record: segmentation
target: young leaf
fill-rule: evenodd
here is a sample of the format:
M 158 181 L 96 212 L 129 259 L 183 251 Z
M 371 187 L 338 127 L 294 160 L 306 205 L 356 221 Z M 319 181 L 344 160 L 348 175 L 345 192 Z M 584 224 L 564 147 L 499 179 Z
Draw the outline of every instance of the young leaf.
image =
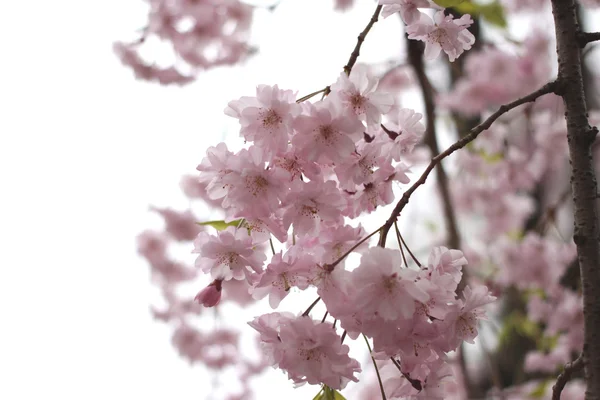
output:
M 448 7 L 454 7 L 464 2 L 466 0 L 434 0 L 434 4 L 435 3 L 440 6 L 447 8 Z
M 205 226 L 210 226 L 214 228 L 218 231 L 226 230 L 225 229 L 230 226 L 234 226 L 237 227 L 243 219 L 239 219 L 229 222 L 225 222 L 224 220 L 220 220 L 203 222 L 199 222 L 196 224 L 200 225 Z

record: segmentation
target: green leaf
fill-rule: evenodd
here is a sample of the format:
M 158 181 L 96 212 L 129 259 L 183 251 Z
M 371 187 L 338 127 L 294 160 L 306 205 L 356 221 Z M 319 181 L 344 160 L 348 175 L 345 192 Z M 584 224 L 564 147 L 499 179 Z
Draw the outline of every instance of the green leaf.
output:
M 479 4 L 468 1 L 461 2 L 459 5 L 454 6 L 455 9 L 462 14 L 469 14 L 475 17 L 481 16 L 483 18 L 489 23 L 498 27 L 503 28 L 507 28 L 507 23 L 504 9 L 498 0 L 485 4 Z
M 466 0 L 434 0 L 434 4 L 435 3 L 440 6 L 447 8 L 448 7 L 454 7 L 464 2 Z
M 313 399 L 314 400 L 323 400 L 323 390 L 324 392 L 323 386 L 321 389 Z
M 325 385 L 324 385 L 319 393 L 312 399 L 315 400 L 346 400 L 344 396 L 336 390 L 333 389 Z
M 227 227 L 232 226 L 236 227 L 240 225 L 240 222 L 244 219 L 239 219 L 229 222 L 225 222 L 224 220 L 220 220 L 203 222 L 199 222 L 196 224 L 204 226 L 210 226 L 214 228 L 218 231 L 221 231 L 226 229 Z
M 503 6 L 497 1 L 495 1 L 492 3 L 486 4 L 479 6 L 481 16 L 489 23 L 498 27 L 505 28 L 507 27 L 507 22 Z
M 535 399 L 538 399 L 544 397 L 548 384 L 549 380 L 545 380 L 545 381 L 538 382 L 540 383 L 529 393 L 529 396 Z

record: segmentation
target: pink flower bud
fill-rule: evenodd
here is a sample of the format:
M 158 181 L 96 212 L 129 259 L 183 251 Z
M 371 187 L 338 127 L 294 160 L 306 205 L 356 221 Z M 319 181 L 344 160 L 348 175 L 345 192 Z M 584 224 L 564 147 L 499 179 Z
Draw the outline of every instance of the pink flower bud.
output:
M 197 294 L 194 299 L 200 304 L 206 307 L 211 307 L 215 306 L 220 302 L 221 296 L 221 280 L 214 280 L 211 284 Z

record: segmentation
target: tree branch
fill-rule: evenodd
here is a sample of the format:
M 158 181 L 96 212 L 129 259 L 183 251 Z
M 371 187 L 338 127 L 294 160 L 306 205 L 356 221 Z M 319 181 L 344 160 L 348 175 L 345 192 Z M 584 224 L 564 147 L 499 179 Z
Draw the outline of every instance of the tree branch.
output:
M 369 22 L 363 31 L 359 35 L 357 39 L 357 43 L 347 63 L 344 67 L 344 71 L 348 77 L 352 69 L 356 62 L 358 58 L 360 53 L 360 49 L 367 35 L 372 27 L 378 20 L 379 15 L 381 10 L 383 6 L 378 5 L 375 10 L 373 15 Z
M 573 238 L 576 245 L 580 268 L 583 296 L 584 332 L 583 361 L 587 386 L 585 400 L 600 400 L 600 233 L 596 203 L 597 186 L 591 148 L 598 132 L 597 128 L 590 127 L 587 114 L 583 85 L 581 51 L 579 47 L 572 45 L 578 41 L 579 31 L 574 0 L 551 0 L 557 41 L 559 94 L 563 99 L 566 109 L 567 135 L 572 173 L 571 182 L 574 207 L 574 231 Z
M 419 186 L 424 184 L 432 170 L 445 158 L 453 153 L 457 150 L 462 148 L 475 139 L 482 132 L 490 127 L 494 121 L 507 112 L 523 104 L 529 103 L 546 94 L 554 92 L 557 87 L 557 82 L 552 81 L 535 91 L 510 103 L 503 105 L 483 122 L 469 131 L 469 133 L 453 144 L 444 151 L 433 158 L 425 170 L 419 178 L 404 194 L 393 210 L 388 220 L 382 225 L 380 233 L 379 245 L 384 247 L 387 235 L 394 222 L 408 203 L 412 194 Z
M 561 400 L 561 394 L 566 384 L 570 379 L 572 374 L 582 369 L 584 365 L 583 364 L 583 358 L 581 354 L 575 361 L 566 364 L 564 369 L 559 375 L 555 384 L 552 389 L 552 400 Z
M 581 48 L 585 47 L 588 43 L 595 41 L 599 41 L 600 39 L 600 32 L 578 32 L 577 37 L 578 42 Z
M 422 92 L 425 106 L 425 115 L 426 129 L 424 141 L 431 151 L 431 154 L 439 154 L 439 149 L 435 124 L 436 116 L 436 112 L 434 100 L 433 87 L 426 73 L 423 58 L 423 43 L 406 38 L 407 44 L 409 61 L 414 70 Z M 458 232 L 456 218 L 449 188 L 447 175 L 442 164 L 435 170 L 442 201 L 446 228 L 448 235 L 448 244 L 451 249 L 458 249 L 460 246 L 460 237 Z

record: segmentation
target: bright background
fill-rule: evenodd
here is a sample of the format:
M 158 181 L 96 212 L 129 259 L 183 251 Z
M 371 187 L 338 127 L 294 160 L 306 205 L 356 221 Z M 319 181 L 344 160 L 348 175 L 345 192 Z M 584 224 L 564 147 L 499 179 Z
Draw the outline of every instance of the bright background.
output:
M 140 0 L 107 0 L 100 2 L 58 0 L 56 1 L 0 2 L 0 335 L 0 399 L 201 399 L 208 378 L 182 361 L 170 346 L 170 329 L 153 321 L 148 310 L 158 294 L 150 284 L 148 266 L 135 252 L 135 236 L 142 230 L 157 225 L 157 219 L 146 210 L 149 204 L 182 208 L 188 206 L 177 185 L 181 175 L 194 172 L 207 147 L 223 139 L 226 132 L 233 132 L 237 124 L 222 114 L 228 101 L 252 94 L 257 83 L 275 84 L 307 94 L 334 82 L 374 9 L 372 0 L 358 0 L 355 9 L 343 14 L 332 13 L 332 0 L 284 0 L 274 13 L 258 12 L 255 25 L 255 43 L 260 43 L 260 54 L 241 68 L 222 69 L 201 75 L 197 83 L 183 89 L 135 81 L 131 71 L 123 67 L 111 51 L 112 41 L 132 38 L 145 21 L 145 4 Z M 401 47 L 402 39 L 398 18 L 378 22 L 362 50 L 361 61 L 383 61 Z M 280 373 L 267 385 L 262 385 L 263 398 L 273 398 L 271 384 L 288 398 L 309 398 L 316 390 L 293 391 Z

